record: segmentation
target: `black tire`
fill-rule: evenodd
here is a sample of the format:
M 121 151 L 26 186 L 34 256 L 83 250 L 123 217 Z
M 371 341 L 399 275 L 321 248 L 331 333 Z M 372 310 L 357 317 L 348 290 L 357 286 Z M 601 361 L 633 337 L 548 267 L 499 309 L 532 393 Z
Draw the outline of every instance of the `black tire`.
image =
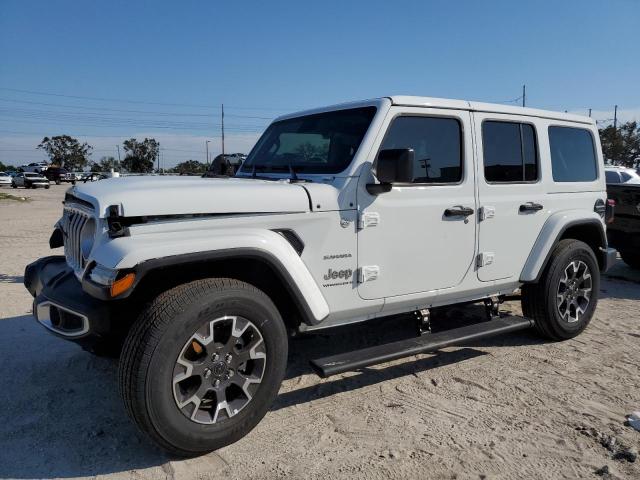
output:
M 119 376 L 120 392 L 129 415 L 140 429 L 156 443 L 170 453 L 179 456 L 194 456 L 215 450 L 239 440 L 254 428 L 266 413 L 277 395 L 286 370 L 288 342 L 285 326 L 275 305 L 263 292 L 246 283 L 231 279 L 203 279 L 179 286 L 161 294 L 147 306 L 133 326 L 125 341 L 120 359 Z M 261 379 L 251 397 L 240 410 L 216 423 L 202 424 L 190 419 L 179 407 L 174 396 L 173 384 L 178 357 L 182 355 L 194 334 L 211 320 L 226 316 L 237 316 L 249 320 L 261 335 L 266 353 Z M 206 350 L 205 362 L 209 354 Z
M 619 251 L 623 261 L 630 267 L 634 269 L 640 269 L 640 252 L 637 251 L 633 252 L 628 250 L 624 251 Z
M 61 180 L 60 179 L 56 179 L 55 182 L 56 185 L 60 185 L 61 184 Z
M 582 332 L 590 322 L 597 305 L 600 282 L 600 273 L 597 260 L 591 248 L 583 242 L 572 239 L 566 239 L 560 241 L 555 247 L 538 283 L 532 284 L 525 284 L 522 288 L 522 304 L 523 314 L 535 321 L 535 327 L 539 334 L 546 338 L 557 341 L 573 338 Z M 560 284 L 564 282 L 566 268 L 570 269 L 573 262 L 586 265 L 590 274 L 590 295 L 583 313 L 576 314 L 577 320 L 563 318 L 558 303 L 558 295 L 560 291 Z
M 45 185 L 45 189 L 49 189 L 50 187 L 50 185 Z
M 17 185 L 14 183 L 12 183 L 11 186 L 12 188 L 17 189 Z

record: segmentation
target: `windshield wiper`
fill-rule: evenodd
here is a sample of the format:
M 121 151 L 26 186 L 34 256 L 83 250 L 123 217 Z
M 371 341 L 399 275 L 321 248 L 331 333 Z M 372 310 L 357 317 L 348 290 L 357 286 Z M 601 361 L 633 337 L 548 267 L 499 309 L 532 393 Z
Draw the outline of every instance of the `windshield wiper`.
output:
M 295 170 L 292 164 L 290 163 L 289 162 L 288 169 L 289 167 L 289 172 L 291 176 L 289 180 L 291 184 L 292 183 L 305 182 L 310 182 L 310 180 L 306 179 L 300 179 L 297 175 Z
M 258 169 L 262 170 L 263 172 L 267 167 L 269 165 L 265 165 L 253 164 L 252 166 L 251 177 L 253 178 L 257 178 L 256 173 Z
M 257 173 L 259 171 L 270 173 L 280 172 L 284 172 L 288 171 L 290 175 L 289 181 L 292 183 L 305 182 L 311 182 L 311 180 L 299 178 L 292 164 L 286 165 L 277 165 L 257 164 L 253 164 L 251 170 L 251 178 L 259 178 L 273 180 L 277 180 L 277 178 L 270 177 L 258 176 Z

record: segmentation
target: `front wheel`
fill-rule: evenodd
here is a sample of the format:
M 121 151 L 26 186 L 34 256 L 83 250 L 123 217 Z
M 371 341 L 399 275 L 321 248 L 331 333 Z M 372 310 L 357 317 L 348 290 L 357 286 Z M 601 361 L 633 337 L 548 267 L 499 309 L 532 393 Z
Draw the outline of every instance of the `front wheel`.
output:
M 143 312 L 130 331 L 122 350 L 119 372 L 120 391 L 129 414 L 140 429 L 159 445 L 172 454 L 190 456 L 212 451 L 237 441 L 253 429 L 266 413 L 276 396 L 285 373 L 287 354 L 287 336 L 285 326 L 275 305 L 263 292 L 246 283 L 230 279 L 203 279 L 179 286 L 159 295 Z
M 538 283 L 534 284 L 525 284 L 522 288 L 522 307 L 524 316 L 534 319 L 536 329 L 542 336 L 554 340 L 563 340 L 575 337 L 585 329 L 591 320 L 597 305 L 600 280 L 600 271 L 595 255 L 589 246 L 583 242 L 571 238 L 560 241 L 555 247 Z

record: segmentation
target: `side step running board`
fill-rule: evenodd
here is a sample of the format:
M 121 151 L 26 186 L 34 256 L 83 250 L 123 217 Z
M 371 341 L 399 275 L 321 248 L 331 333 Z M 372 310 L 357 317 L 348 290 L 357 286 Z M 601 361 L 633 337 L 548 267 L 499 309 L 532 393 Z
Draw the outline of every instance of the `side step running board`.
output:
M 514 331 L 526 329 L 533 326 L 533 320 L 518 316 L 507 316 L 480 323 L 422 336 L 380 345 L 313 360 L 310 361 L 311 366 L 318 375 L 323 378 L 377 364 L 422 353 L 431 352 L 452 345 L 460 345 L 476 340 Z

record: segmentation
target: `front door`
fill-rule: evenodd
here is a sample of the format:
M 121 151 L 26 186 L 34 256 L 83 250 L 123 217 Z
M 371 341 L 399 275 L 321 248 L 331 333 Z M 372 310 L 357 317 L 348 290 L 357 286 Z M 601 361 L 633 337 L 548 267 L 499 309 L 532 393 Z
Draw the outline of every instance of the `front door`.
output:
M 475 124 L 478 165 L 477 172 L 480 210 L 478 276 L 480 281 L 490 281 L 510 278 L 517 280 L 538 235 L 548 215 L 550 205 L 546 205 L 541 172 L 539 137 L 537 119 L 511 115 L 476 112 L 473 115 Z
M 473 155 L 471 135 L 471 117 L 469 112 L 443 109 L 392 107 L 376 142 L 378 146 L 372 154 L 373 170 L 378 152 L 383 149 L 413 148 L 415 154 L 414 171 L 414 182 L 410 184 L 394 184 L 390 191 L 375 195 L 368 193 L 364 185 L 372 180 L 366 172 L 361 175 L 358 191 L 359 224 L 358 235 L 359 294 L 362 298 L 373 299 L 433 291 L 458 285 L 472 269 L 475 252 L 475 234 L 476 230 Z

